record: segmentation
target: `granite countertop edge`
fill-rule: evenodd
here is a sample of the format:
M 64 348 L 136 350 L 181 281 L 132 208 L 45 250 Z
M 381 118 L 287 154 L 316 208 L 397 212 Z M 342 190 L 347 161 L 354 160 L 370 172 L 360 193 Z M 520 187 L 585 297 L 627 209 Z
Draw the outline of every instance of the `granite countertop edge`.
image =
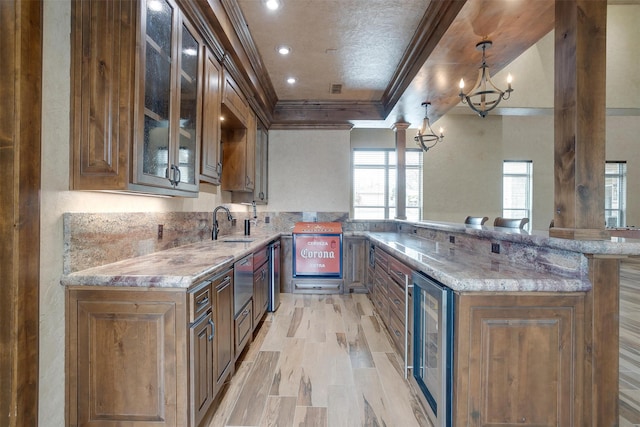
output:
M 377 243 L 412 268 L 428 275 L 454 290 L 464 292 L 529 292 L 578 292 L 590 290 L 591 284 L 586 278 L 562 275 L 538 271 L 526 265 L 503 262 L 499 263 L 485 256 L 457 249 L 454 256 L 446 249 L 446 245 L 409 234 L 394 232 L 345 232 L 344 236 L 364 236 Z M 235 235 L 222 236 L 216 241 L 204 241 L 190 244 L 64 275 L 60 283 L 65 286 L 90 286 L 189 289 L 206 278 L 214 276 L 233 266 L 235 262 L 277 239 L 292 234 L 285 232 L 266 232 L 249 236 Z M 252 242 L 226 242 L 224 240 L 250 238 Z

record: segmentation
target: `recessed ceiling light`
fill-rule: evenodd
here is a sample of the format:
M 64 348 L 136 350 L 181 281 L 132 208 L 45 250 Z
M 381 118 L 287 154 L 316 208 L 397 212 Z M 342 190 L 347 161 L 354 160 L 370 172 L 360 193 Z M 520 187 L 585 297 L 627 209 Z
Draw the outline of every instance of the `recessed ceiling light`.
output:
M 294 77 L 291 77 L 287 78 L 287 83 L 290 84 L 294 84 L 296 83 L 296 79 Z
M 163 7 L 161 2 L 157 0 L 152 0 L 148 2 L 148 8 L 153 11 L 162 11 Z
M 291 48 L 287 46 L 283 45 L 276 47 L 277 52 L 282 55 L 287 55 L 291 52 Z
M 271 10 L 275 10 L 279 9 L 280 5 L 280 1 L 278 0 L 265 0 L 265 4 L 268 9 Z
M 194 48 L 187 48 L 183 50 L 183 53 L 188 56 L 196 56 L 197 54 L 197 50 Z

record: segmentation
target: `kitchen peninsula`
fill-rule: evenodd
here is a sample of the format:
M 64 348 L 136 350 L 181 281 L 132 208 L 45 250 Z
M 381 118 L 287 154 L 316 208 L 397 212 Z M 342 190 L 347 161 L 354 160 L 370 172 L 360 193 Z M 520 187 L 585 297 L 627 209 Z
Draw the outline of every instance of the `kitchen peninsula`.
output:
M 616 348 L 602 348 L 592 341 L 592 283 L 588 266 L 590 257 L 622 257 L 640 252 L 640 243 L 614 238 L 609 241 L 578 241 L 549 238 L 545 232 L 531 234 L 514 230 L 436 222 L 411 223 L 402 221 L 344 221 L 345 238 L 360 237 L 414 271 L 420 271 L 454 290 L 456 299 L 454 388 L 454 425 L 465 425 L 472 419 L 491 420 L 498 416 L 527 425 L 580 425 L 596 402 L 588 390 L 599 385 L 590 372 L 596 368 L 587 357 L 592 350 L 617 355 L 617 334 L 613 338 Z M 199 401 L 202 376 L 211 376 L 211 371 L 192 369 L 196 359 L 216 351 L 205 346 L 211 329 L 200 335 L 190 330 L 198 303 L 213 304 L 212 316 L 222 309 L 215 297 L 199 298 L 203 283 L 227 276 L 235 261 L 290 233 L 289 227 L 265 228 L 249 237 L 224 235 L 217 241 L 206 240 L 65 274 L 62 281 L 67 290 L 67 409 L 69 425 L 79 425 L 98 415 L 103 419 L 156 420 L 162 425 L 200 425 L 214 410 L 213 395 Z M 234 370 L 223 365 L 223 375 L 232 375 Z M 94 335 L 103 324 L 105 335 Z M 372 277 L 365 277 L 368 286 L 373 286 Z M 614 313 L 603 313 L 605 322 Z M 233 354 L 232 365 L 240 354 Z M 119 381 L 108 381 L 111 374 Z

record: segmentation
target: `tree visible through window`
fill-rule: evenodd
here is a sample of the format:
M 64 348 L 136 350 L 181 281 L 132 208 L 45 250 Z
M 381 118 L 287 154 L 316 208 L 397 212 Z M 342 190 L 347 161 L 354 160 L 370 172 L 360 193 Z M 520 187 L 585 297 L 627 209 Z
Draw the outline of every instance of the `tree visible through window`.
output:
M 511 161 L 505 160 L 503 164 L 503 212 L 502 216 L 508 218 L 529 218 L 529 223 L 524 227 L 529 231 L 532 220 L 532 161 Z
M 392 149 L 379 150 L 367 149 L 354 149 L 352 155 L 353 186 L 352 190 L 353 202 L 353 215 L 355 219 L 391 219 L 396 216 L 396 152 Z M 422 216 L 422 152 L 418 150 L 406 150 L 406 211 L 407 219 L 413 221 L 419 221 Z
M 605 177 L 605 219 L 607 227 L 626 227 L 626 162 L 612 162 L 606 162 Z

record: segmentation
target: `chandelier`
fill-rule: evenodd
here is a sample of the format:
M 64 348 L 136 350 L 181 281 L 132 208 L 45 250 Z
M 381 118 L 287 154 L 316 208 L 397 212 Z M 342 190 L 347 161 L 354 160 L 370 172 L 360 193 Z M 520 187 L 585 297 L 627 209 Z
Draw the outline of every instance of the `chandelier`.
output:
M 440 133 L 438 137 L 432 129 L 429 122 L 428 113 L 428 106 L 432 103 L 428 102 L 420 104 L 425 107 L 425 114 L 422 125 L 414 139 L 419 146 L 426 152 L 433 147 L 439 142 L 443 140 L 444 136 L 442 127 L 440 129 Z
M 502 91 L 492 82 L 488 66 L 486 63 L 485 51 L 492 46 L 492 42 L 488 40 L 479 42 L 476 46 L 476 50 L 482 50 L 482 63 L 478 72 L 478 78 L 473 88 L 466 95 L 463 91 L 464 87 L 464 81 L 462 78 L 459 85 L 460 89 L 459 96 L 463 104 L 468 104 L 470 108 L 476 112 L 482 117 L 486 117 L 489 111 L 497 107 L 501 100 L 507 100 L 513 90 L 511 86 L 512 76 L 509 74 L 507 79 L 508 87 L 506 91 Z

